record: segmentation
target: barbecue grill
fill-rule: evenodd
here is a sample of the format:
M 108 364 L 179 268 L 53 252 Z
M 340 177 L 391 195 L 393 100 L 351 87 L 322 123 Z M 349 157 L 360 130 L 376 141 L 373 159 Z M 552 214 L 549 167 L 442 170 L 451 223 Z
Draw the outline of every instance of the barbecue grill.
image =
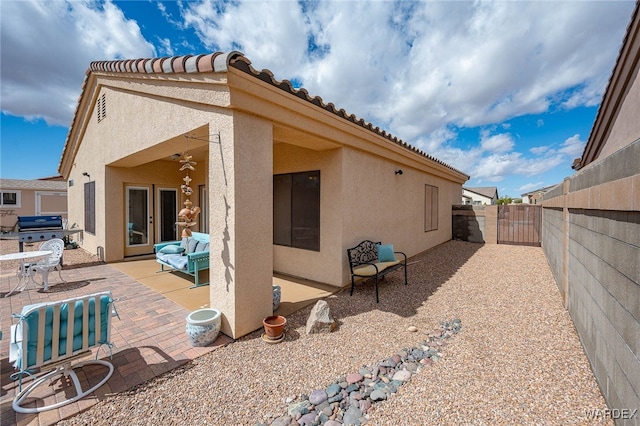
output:
M 18 216 L 19 244 L 19 249 L 22 253 L 24 242 L 30 243 L 41 242 L 56 238 L 62 239 L 64 237 L 65 233 L 63 229 L 63 221 L 61 216 Z

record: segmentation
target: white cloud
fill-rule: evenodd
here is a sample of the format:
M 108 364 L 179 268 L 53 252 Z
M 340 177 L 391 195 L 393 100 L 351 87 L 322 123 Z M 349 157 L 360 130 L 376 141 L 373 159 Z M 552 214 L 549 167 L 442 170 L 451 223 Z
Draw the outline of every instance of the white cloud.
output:
M 586 142 L 580 139 L 580 135 L 577 134 L 567 139 L 566 139 L 559 150 L 559 152 L 563 153 L 567 155 L 572 158 L 580 157 L 583 153 Z
M 550 147 L 548 146 L 540 146 L 536 147 L 533 147 L 528 150 L 535 155 L 541 155 L 550 150 Z
M 493 154 L 483 157 L 478 163 L 472 173 L 474 178 L 490 182 L 498 182 L 503 180 L 508 175 L 516 173 L 522 162 L 522 157 L 520 153 L 514 152 L 513 153 L 503 154 Z
M 179 2 L 171 8 L 160 2 L 140 3 L 141 7 L 157 8 L 171 29 L 153 38 L 154 46 L 144 38 L 137 23 L 123 15 L 117 4 L 107 1 L 85 0 L 77 1 L 1 1 L 2 112 L 31 118 L 44 117 L 49 123 L 69 125 L 84 75 L 90 61 L 175 54 L 187 45 L 190 53 L 202 53 L 194 51 L 192 31 L 207 50 L 241 50 L 258 69 L 269 68 L 278 79 L 296 79 L 312 94 L 371 122 L 434 156 L 484 182 L 495 182 L 516 176 L 536 176 L 580 155 L 584 145 L 577 134 L 558 146 L 519 147 L 520 136 L 515 124 L 511 130 L 505 120 L 518 116 L 598 104 L 607 82 L 635 2 L 541 2 L 323 1 L 319 2 L 289 1 Z M 465 128 L 487 128 L 477 140 L 460 143 L 457 138 Z
M 519 187 L 518 190 L 524 192 L 526 192 L 537 189 L 542 188 L 544 184 L 544 182 L 540 181 L 533 183 L 528 183 Z
M 257 69 L 269 68 L 278 79 L 298 79 L 309 92 L 367 120 L 478 179 L 498 181 L 512 175 L 531 176 L 550 170 L 566 162 L 578 145 L 568 142 L 559 150 L 539 146 L 530 150 L 534 157 L 507 133 L 483 137 L 474 145 L 462 147 L 455 140 L 456 128 L 495 127 L 512 117 L 597 104 L 603 92 L 633 7 L 633 2 L 265 2 L 216 3 L 208 1 L 183 3 L 184 25 L 194 28 L 204 44 L 212 49 L 243 51 Z M 540 119 L 537 126 L 546 124 Z
M 497 153 L 501 153 L 508 152 L 512 150 L 514 146 L 514 141 L 510 134 L 504 133 L 500 134 L 494 135 L 491 136 L 487 134 L 482 135 L 480 143 L 483 150 Z
M 290 79 L 300 75 L 300 69 L 306 64 L 307 30 L 299 4 L 291 2 L 254 2 L 222 3 L 211 1 L 185 3 L 183 13 L 184 25 L 195 30 L 204 46 L 212 50 L 240 50 L 250 58 L 258 69 L 269 67 L 278 73 L 277 77 L 281 79 Z
M 154 56 L 155 48 L 143 38 L 136 22 L 127 19 L 119 8 L 109 2 L 83 1 L 2 1 L 0 14 L 2 67 L 2 111 L 8 114 L 24 117 L 31 120 L 42 118 L 49 124 L 68 126 L 76 106 L 84 75 L 91 61 L 98 60 Z
M 164 56 L 174 56 L 174 48 L 173 48 L 171 40 L 168 38 L 159 39 L 160 48 L 159 51 L 161 51 Z

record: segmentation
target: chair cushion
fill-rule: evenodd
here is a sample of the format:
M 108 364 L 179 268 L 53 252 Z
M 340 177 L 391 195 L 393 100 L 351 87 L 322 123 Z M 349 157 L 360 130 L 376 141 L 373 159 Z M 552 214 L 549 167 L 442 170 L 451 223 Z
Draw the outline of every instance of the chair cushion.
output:
M 185 248 L 178 245 L 171 244 L 163 247 L 159 250 L 160 253 L 171 254 L 177 254 L 181 253 L 185 251 Z
M 53 307 L 49 305 L 44 312 L 45 316 L 44 325 L 44 336 L 38 336 L 39 311 L 34 311 L 24 317 L 28 325 L 27 352 L 27 364 L 23 368 L 37 364 L 37 348 L 38 340 L 42 339 L 44 343 L 44 361 L 50 360 L 52 356 L 52 347 L 54 343 L 53 328 Z M 95 308 L 96 298 L 89 299 L 87 323 L 88 327 L 88 344 L 92 346 L 102 342 L 106 342 L 108 338 L 108 318 L 111 314 L 110 305 L 111 299 L 103 294 L 99 300 L 101 315 L 99 319 L 101 326 L 101 336 L 96 336 L 96 321 Z M 83 318 L 84 312 L 83 301 L 77 301 L 73 309 L 74 323 L 72 351 L 77 351 L 83 347 Z M 67 328 L 69 312 L 69 304 L 65 303 L 60 306 L 58 349 L 58 355 L 66 355 L 66 342 L 69 337 Z M 22 308 L 23 313 L 38 305 L 29 305 Z
M 395 256 L 393 244 L 384 245 L 380 244 L 381 245 L 377 245 L 378 259 L 379 262 L 392 262 L 397 260 Z
M 401 262 L 397 260 L 395 261 L 385 262 L 381 262 L 375 263 L 375 267 L 370 264 L 366 265 L 362 265 L 353 269 L 353 274 L 361 276 L 376 276 L 376 266 L 379 273 L 386 269 L 392 266 L 396 265 Z

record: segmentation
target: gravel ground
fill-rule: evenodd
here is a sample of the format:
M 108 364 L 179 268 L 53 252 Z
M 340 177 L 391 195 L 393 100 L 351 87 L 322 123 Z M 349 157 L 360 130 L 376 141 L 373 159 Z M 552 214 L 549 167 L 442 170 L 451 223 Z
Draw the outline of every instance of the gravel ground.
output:
M 422 369 L 389 400 L 375 404 L 370 412 L 368 425 L 472 424 L 477 425 L 516 424 L 592 424 L 585 412 L 607 407 L 589 366 L 568 313 L 564 307 L 541 248 L 498 245 L 483 245 L 451 241 L 410 259 L 408 287 L 397 272 L 387 276 L 380 289 L 380 303 L 376 304 L 372 285 L 358 285 L 352 298 L 346 290 L 327 299 L 333 316 L 339 323 L 338 330 L 329 334 L 305 335 L 305 325 L 311 306 L 289 316 L 285 341 L 278 344 L 265 344 L 257 331 L 128 392 L 111 396 L 76 416 L 58 423 L 62 425 L 173 425 L 177 424 L 250 425 L 271 421 L 287 412 L 287 400 L 326 386 L 339 377 L 392 355 L 403 348 L 416 345 L 442 321 L 458 318 L 462 320 L 462 331 L 449 340 L 439 361 Z M 407 331 L 410 326 L 418 327 L 418 332 Z

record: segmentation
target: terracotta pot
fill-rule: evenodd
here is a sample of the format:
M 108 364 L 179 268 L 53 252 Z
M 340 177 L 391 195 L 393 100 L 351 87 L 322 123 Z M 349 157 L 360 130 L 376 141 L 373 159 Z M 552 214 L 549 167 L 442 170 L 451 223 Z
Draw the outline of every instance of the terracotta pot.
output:
M 273 315 L 265 318 L 263 322 L 265 333 L 267 338 L 271 340 L 276 340 L 281 338 L 284 333 L 284 328 L 287 322 L 284 316 L 277 315 Z

